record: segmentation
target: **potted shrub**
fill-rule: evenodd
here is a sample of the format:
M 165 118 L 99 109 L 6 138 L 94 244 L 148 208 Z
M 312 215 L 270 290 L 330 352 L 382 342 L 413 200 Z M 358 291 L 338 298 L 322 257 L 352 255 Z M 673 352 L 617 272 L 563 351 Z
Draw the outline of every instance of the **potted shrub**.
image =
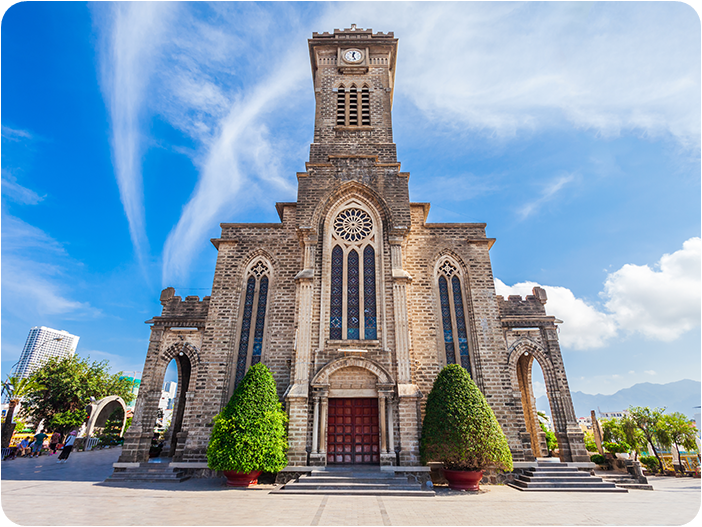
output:
M 275 382 L 272 375 L 266 366 L 260 363 L 251 367 L 235 390 L 228 404 L 214 419 L 214 424 L 207 451 L 208 467 L 214 470 L 225 472 L 228 486 L 248 486 L 256 483 L 261 472 L 277 472 L 287 465 L 286 451 L 287 447 L 286 426 L 287 418 L 277 397 Z
M 512 471 L 512 458 L 506 438 L 494 414 L 483 395 L 466 370 L 458 365 L 448 365 L 440 372 L 428 397 L 422 431 L 420 446 L 421 459 L 424 464 L 434 461 L 443 463 L 444 474 L 452 489 L 463 490 L 479 490 L 479 483 L 482 478 L 483 470 L 490 467 Z

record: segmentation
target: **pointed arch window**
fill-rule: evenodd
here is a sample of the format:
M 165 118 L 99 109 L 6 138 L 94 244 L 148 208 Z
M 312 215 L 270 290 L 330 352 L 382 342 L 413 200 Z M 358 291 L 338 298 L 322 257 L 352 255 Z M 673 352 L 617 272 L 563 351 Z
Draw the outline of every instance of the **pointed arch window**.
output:
M 239 342 L 236 368 L 235 385 L 240 382 L 249 366 L 253 365 L 261 361 L 264 345 L 266 315 L 270 278 L 270 265 L 260 260 L 250 267 L 247 277 L 239 337 Z
M 471 373 L 470 356 L 462 284 L 458 266 L 449 260 L 445 260 L 438 268 L 438 284 L 445 355 L 447 364 L 459 364 Z
M 332 226 L 331 274 L 330 282 L 329 338 L 333 340 L 377 340 L 376 277 L 376 251 L 375 247 L 377 236 L 371 216 L 363 209 L 352 207 L 343 210 L 333 219 Z
M 353 84 L 349 89 L 343 85 L 338 88 L 337 95 L 336 124 L 340 126 L 356 126 L 361 125 L 366 126 L 370 126 L 371 122 L 370 115 L 370 92 L 369 87 L 364 85 L 360 91 Z

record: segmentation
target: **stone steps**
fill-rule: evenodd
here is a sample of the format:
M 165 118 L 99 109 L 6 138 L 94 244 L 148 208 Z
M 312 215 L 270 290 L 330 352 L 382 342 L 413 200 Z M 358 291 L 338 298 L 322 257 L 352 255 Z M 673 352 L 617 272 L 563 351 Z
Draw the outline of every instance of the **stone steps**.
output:
M 574 467 L 569 467 L 567 463 L 548 462 L 546 463 L 538 462 L 535 466 L 525 470 L 523 474 L 519 474 L 515 480 L 506 484 L 521 491 L 528 491 L 583 492 L 627 492 L 627 488 L 622 488 L 609 481 L 605 481 L 600 477 L 595 477 L 586 472 L 579 471 Z
M 141 463 L 139 467 L 130 467 L 119 470 L 115 470 L 112 475 L 104 481 L 108 483 L 113 482 L 169 482 L 178 483 L 187 480 L 191 476 L 186 476 L 183 470 L 179 470 L 169 466 L 169 463 Z
M 315 470 L 297 480 L 289 482 L 282 487 L 271 492 L 284 494 L 343 495 L 390 496 L 435 496 L 435 492 L 431 490 L 424 490 L 420 483 L 409 483 L 406 477 L 396 476 L 391 472 L 365 468 L 356 470 L 345 467 L 340 468 L 329 468 L 325 470 Z
M 605 481 L 612 482 L 618 487 L 627 489 L 646 490 L 654 490 L 652 485 L 645 483 L 641 483 L 629 475 L 619 474 L 610 474 L 604 475 L 600 474 L 601 478 Z

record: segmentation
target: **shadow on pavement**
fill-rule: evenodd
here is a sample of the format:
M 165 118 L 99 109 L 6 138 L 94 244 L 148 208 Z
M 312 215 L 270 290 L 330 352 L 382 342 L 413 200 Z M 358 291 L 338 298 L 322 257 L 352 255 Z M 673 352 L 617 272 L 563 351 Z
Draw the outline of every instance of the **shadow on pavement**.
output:
M 121 452 L 121 447 L 117 447 L 84 452 L 76 452 L 72 453 L 66 463 L 58 464 L 58 455 L 50 456 L 46 454 L 36 458 L 20 458 L 2 461 L 0 472 L 2 480 L 35 481 L 90 481 L 99 482 L 103 481 L 112 474 L 112 463 L 116 462 Z

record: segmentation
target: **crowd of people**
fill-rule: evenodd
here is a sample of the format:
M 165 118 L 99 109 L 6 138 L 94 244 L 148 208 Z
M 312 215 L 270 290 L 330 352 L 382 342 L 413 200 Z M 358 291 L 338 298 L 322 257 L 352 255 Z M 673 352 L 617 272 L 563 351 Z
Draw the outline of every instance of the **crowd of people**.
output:
M 43 449 L 47 449 L 49 457 L 55 454 L 61 448 L 57 463 L 65 463 L 69 457 L 74 445 L 78 433 L 74 430 L 69 433 L 64 443 L 61 445 L 62 436 L 59 432 L 55 432 L 49 436 L 43 432 L 39 432 L 34 435 L 31 442 L 26 436 L 19 442 L 14 450 L 11 450 L 6 459 L 14 459 L 17 457 L 39 457 L 42 453 Z

